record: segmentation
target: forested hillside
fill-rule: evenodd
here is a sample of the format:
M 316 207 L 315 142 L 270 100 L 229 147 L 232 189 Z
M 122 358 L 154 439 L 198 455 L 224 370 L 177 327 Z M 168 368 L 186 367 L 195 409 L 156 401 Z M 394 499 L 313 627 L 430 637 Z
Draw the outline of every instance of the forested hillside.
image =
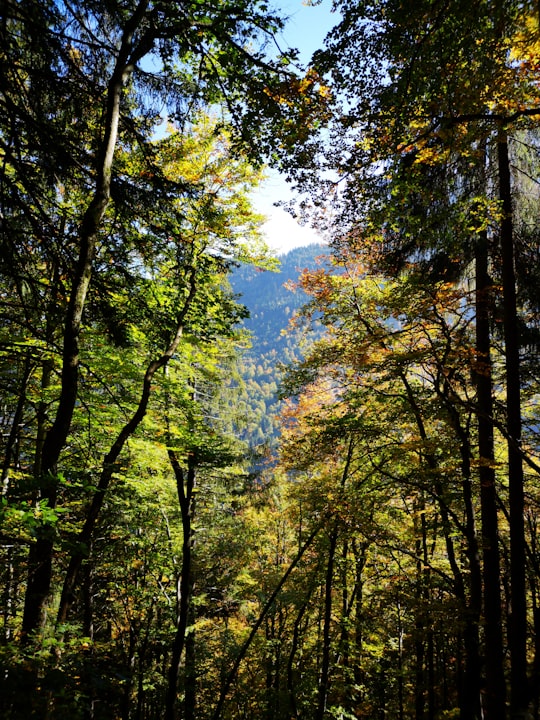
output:
M 18 0 L 6 0 L 0 10 L 0 718 L 10 720 L 540 720 L 540 686 L 540 35 L 538 3 L 509 0 L 335 0 L 335 26 L 305 68 L 283 41 L 284 17 L 264 0 Z M 296 212 L 321 232 L 330 244 L 295 250 L 282 258 L 280 274 L 262 239 L 263 218 L 252 207 L 253 192 L 269 164 L 297 190 Z
M 231 274 L 232 290 L 239 295 L 239 301 L 246 306 L 250 316 L 241 324 L 249 332 L 250 346 L 240 359 L 239 371 L 242 382 L 237 402 L 244 403 L 246 411 L 243 424 L 239 423 L 237 429 L 238 435 L 254 449 L 259 445 L 274 444 L 279 432 L 279 420 L 278 415 L 281 405 L 278 396 L 285 366 L 301 358 L 303 344 L 312 342 L 312 333 L 307 336 L 300 322 L 296 328 L 292 320 L 307 299 L 305 292 L 297 286 L 301 271 L 323 266 L 328 249 L 321 244 L 313 244 L 306 247 L 297 248 L 279 257 L 279 266 L 276 272 L 262 271 L 250 265 L 241 266 Z

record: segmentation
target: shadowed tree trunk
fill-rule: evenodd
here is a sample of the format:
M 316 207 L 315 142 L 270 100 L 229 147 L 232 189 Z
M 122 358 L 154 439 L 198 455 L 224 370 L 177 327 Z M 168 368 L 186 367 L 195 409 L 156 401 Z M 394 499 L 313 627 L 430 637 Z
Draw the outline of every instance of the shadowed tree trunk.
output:
M 193 587 L 192 568 L 192 555 L 194 538 L 192 525 L 194 510 L 194 492 L 196 473 L 196 459 L 193 453 L 189 453 L 187 472 L 183 470 L 174 451 L 169 448 L 168 455 L 175 474 L 178 496 L 181 511 L 183 539 L 181 572 L 178 593 L 178 608 L 176 632 L 172 648 L 171 659 L 168 674 L 168 683 L 166 695 L 164 716 L 165 720 L 175 720 L 176 714 L 176 701 L 181 659 L 186 645 L 186 633 L 190 611 Z M 194 718 L 194 694 L 189 692 L 186 684 L 186 708 L 185 718 Z
M 509 627 L 511 711 L 511 720 L 522 720 L 527 717 L 529 695 L 527 675 L 527 654 L 526 647 L 527 625 L 526 590 L 526 562 L 524 520 L 524 481 L 521 448 L 521 419 L 520 344 L 517 310 L 511 188 L 510 162 L 506 132 L 501 127 L 497 143 L 499 178 L 499 195 L 503 213 L 500 230 L 500 239 L 502 263 L 503 305 L 506 376 L 506 393 L 507 415 L 509 502 L 510 528 L 510 581 L 511 589 Z
M 314 720 L 323 720 L 325 714 L 329 688 L 329 682 L 331 639 L 332 593 L 334 562 L 338 536 L 338 530 L 336 524 L 330 533 L 328 549 L 326 574 L 324 590 L 324 598 L 321 667 L 318 685 L 318 691 L 317 708 L 314 716 Z
M 503 644 L 500 577 L 499 541 L 497 509 L 497 496 L 495 484 L 493 408 L 490 352 L 491 346 L 489 321 L 491 282 L 488 272 L 488 257 L 487 238 L 484 234 L 479 237 L 476 249 L 476 364 L 475 380 L 477 389 L 478 419 L 478 442 L 483 564 L 486 685 L 484 711 L 485 720 L 502 720 L 506 717 L 505 704 L 505 681 L 503 661 Z

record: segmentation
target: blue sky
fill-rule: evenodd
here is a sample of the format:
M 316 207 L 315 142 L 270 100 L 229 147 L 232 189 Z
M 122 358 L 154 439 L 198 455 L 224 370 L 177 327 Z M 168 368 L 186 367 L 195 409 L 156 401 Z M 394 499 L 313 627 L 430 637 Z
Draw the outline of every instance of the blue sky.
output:
M 314 51 L 322 47 L 323 41 L 328 32 L 336 22 L 336 14 L 331 12 L 332 0 L 323 0 L 317 4 L 310 4 L 301 0 L 276 0 L 276 5 L 284 15 L 289 16 L 289 20 L 285 29 L 284 38 L 288 47 L 294 47 L 300 50 L 300 58 L 302 62 L 307 63 Z
M 309 228 L 300 226 L 289 214 L 273 205 L 277 201 L 289 201 L 293 195 L 287 183 L 276 172 L 270 172 L 267 180 L 253 197 L 256 209 L 269 217 L 264 229 L 268 245 L 279 254 L 295 247 L 315 242 L 320 242 L 320 238 Z M 316 5 L 309 5 L 301 0 L 279 0 L 275 4 L 282 14 L 289 17 L 282 39 L 284 47 L 293 47 L 299 49 L 301 62 L 307 65 L 314 51 L 322 47 L 325 36 L 337 22 L 338 16 L 331 12 L 331 0 L 324 0 Z

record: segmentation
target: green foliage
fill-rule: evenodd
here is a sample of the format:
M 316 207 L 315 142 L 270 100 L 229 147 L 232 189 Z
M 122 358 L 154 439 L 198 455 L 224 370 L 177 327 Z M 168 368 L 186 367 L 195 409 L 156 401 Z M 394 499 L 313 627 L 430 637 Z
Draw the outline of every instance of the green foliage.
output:
M 267 54 L 265 44 L 283 25 L 264 3 L 197 5 L 139 2 L 128 8 L 117 3 L 8 3 L 1 30 L 4 111 L 0 125 L 2 227 L 0 273 L 3 410 L 2 457 L 2 631 L 5 642 L 20 641 L 20 653 L 3 657 L 2 715 L 14 717 L 27 713 L 26 698 L 32 695 L 36 714 L 77 717 L 93 713 L 102 688 L 112 716 L 128 716 L 135 697 L 141 711 L 161 717 L 167 666 L 176 620 L 176 583 L 183 544 L 168 518 L 179 519 L 165 448 L 174 448 L 183 460 L 197 452 L 201 473 L 222 475 L 234 486 L 241 476 L 239 444 L 229 435 L 217 386 L 222 381 L 240 335 L 236 326 L 245 315 L 226 279 L 236 261 L 268 263 L 259 232 L 260 218 L 252 210 L 247 196 L 256 183 L 269 128 L 286 127 L 290 117 L 319 97 L 312 86 L 301 89 L 288 62 L 293 56 Z M 13 693 L 20 669 L 33 693 Z M 82 627 L 90 656 L 70 643 Z M 53 618 L 60 593 L 60 624 L 55 628 Z M 172 124 L 163 132 L 164 117 Z
M 53 2 L 8 2 L 0 28 L 3 111 L 0 121 L 0 385 L 2 392 L 0 526 L 0 714 L 4 717 L 105 718 L 270 719 L 473 717 L 482 716 L 494 720 L 504 717 L 504 697 L 496 709 L 489 700 L 509 675 L 513 717 L 523 717 L 516 668 L 517 602 L 523 600 L 525 667 L 531 674 L 531 702 L 538 704 L 534 626 L 538 608 L 537 230 L 538 16 L 532 4 L 420 0 L 404 12 L 403 2 L 337 2 L 340 21 L 302 77 L 294 53 L 274 49 L 284 21 L 263 2 Z M 332 254 L 318 246 L 296 250 L 281 259 L 281 273 L 267 253 L 249 200 L 263 157 L 274 157 L 310 195 L 301 207 L 333 234 Z M 489 587 L 495 589 L 501 652 L 492 656 Z M 515 500 L 515 451 L 527 466 L 525 498 Z M 516 396 L 523 430 L 511 429 L 511 385 L 522 373 Z M 481 448 L 482 423 L 488 423 L 495 446 L 491 455 Z M 516 528 L 520 518 L 527 521 L 521 539 L 522 562 L 516 571 Z M 502 190 L 505 145 L 513 197 Z M 500 551 L 500 565 L 489 575 L 490 551 Z M 496 531 L 488 534 L 487 487 Z M 478 342 L 483 318 L 487 349 Z M 502 674 L 493 682 L 493 656 Z

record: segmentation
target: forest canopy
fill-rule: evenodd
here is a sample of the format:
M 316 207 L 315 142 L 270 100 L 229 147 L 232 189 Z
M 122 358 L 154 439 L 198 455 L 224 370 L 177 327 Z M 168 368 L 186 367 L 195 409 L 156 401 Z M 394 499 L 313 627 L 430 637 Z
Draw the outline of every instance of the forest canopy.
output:
M 162 720 L 293 719 L 534 720 L 540 716 L 539 381 L 539 234 L 540 29 L 537 4 L 505 0 L 336 1 L 336 24 L 305 68 L 280 40 L 287 19 L 263 0 L 193 2 L 8 0 L 0 12 L 0 385 L 1 389 L 0 622 L 0 712 L 3 718 Z M 329 247 L 308 249 L 283 259 L 283 275 L 267 251 L 251 197 L 268 164 L 284 173 L 299 191 L 296 212 L 323 234 Z

